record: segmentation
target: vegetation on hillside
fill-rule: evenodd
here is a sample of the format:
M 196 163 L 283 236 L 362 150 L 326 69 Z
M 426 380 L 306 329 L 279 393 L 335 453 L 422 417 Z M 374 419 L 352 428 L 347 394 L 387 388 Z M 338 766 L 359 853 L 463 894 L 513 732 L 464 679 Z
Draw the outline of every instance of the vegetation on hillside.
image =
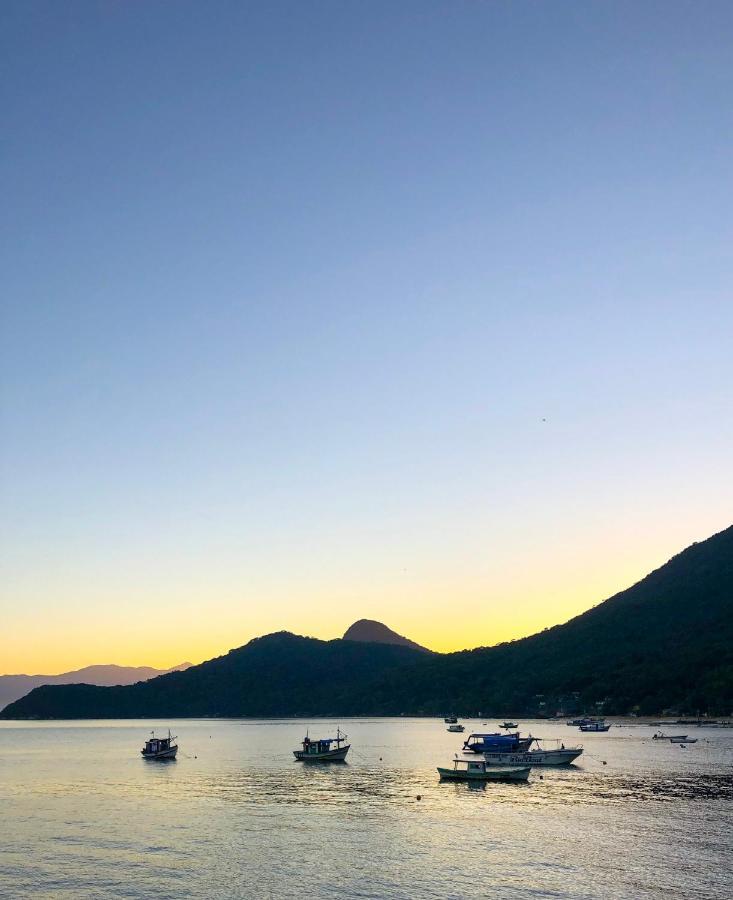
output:
M 569 622 L 524 639 L 492 647 L 449 654 L 428 654 L 410 647 L 348 640 L 320 641 L 283 632 L 260 638 L 207 663 L 131 686 L 95 687 L 87 685 L 43 686 L 5 708 L 3 718 L 59 718 L 212 716 L 439 715 L 449 711 L 464 715 L 549 714 L 599 709 L 608 714 L 628 713 L 657 714 L 667 709 L 688 713 L 730 714 L 733 709 L 733 527 L 691 547 L 638 583 Z

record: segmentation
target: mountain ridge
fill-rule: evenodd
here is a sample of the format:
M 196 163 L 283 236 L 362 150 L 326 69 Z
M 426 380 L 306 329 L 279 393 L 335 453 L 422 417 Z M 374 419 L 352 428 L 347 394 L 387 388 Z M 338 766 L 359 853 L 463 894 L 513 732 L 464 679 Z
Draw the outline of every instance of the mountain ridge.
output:
M 219 658 L 129 687 L 41 686 L 3 710 L 1 718 L 193 716 L 441 715 L 448 711 L 463 715 L 551 715 L 585 709 L 614 713 L 660 714 L 666 709 L 727 715 L 733 710 L 733 526 L 683 550 L 635 584 L 567 622 L 522 639 L 485 648 L 440 654 L 393 644 L 337 639 L 328 642 L 282 632 L 257 638 Z

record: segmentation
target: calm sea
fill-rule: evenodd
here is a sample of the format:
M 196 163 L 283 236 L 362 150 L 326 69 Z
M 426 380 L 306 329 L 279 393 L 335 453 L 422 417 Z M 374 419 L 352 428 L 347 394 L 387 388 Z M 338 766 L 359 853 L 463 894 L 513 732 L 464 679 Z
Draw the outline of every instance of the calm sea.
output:
M 157 898 L 295 897 L 300 898 L 623 898 L 665 897 L 730 898 L 733 809 L 733 729 L 686 728 L 699 742 L 686 748 L 650 740 L 655 728 L 638 724 L 615 725 L 608 734 L 583 735 L 561 723 L 520 721 L 521 731 L 585 745 L 580 765 L 567 769 L 535 769 L 527 785 L 474 785 L 439 783 L 435 767 L 448 763 L 463 740 L 435 720 L 360 719 L 339 721 L 353 745 L 347 765 L 297 764 L 291 755 L 308 726 L 312 737 L 333 733 L 337 722 L 211 720 L 0 723 L 0 895 L 4 898 Z M 143 761 L 138 751 L 153 726 L 165 732 L 169 725 L 179 737 L 179 758 L 173 763 Z M 467 730 L 496 730 L 467 720 Z

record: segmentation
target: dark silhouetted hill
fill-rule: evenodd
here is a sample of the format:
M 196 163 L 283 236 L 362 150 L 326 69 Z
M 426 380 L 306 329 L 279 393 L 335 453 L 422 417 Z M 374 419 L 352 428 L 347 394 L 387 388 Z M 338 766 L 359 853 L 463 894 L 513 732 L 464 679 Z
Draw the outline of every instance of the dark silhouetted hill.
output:
M 360 619 L 349 627 L 343 635 L 343 640 L 388 644 L 408 647 L 425 652 L 433 652 L 411 640 L 393 631 L 381 622 L 367 619 Z
M 637 711 L 655 715 L 666 709 L 729 715 L 733 709 L 733 527 L 683 551 L 640 582 L 568 622 L 522 640 L 460 653 L 438 654 L 392 644 L 347 640 L 321 641 L 284 632 L 259 638 L 219 659 L 127 687 L 43 686 L 5 708 L 3 718 L 187 716 L 443 715 L 447 710 L 461 715 L 554 714 L 557 709 L 593 709 L 599 701 L 607 714 Z

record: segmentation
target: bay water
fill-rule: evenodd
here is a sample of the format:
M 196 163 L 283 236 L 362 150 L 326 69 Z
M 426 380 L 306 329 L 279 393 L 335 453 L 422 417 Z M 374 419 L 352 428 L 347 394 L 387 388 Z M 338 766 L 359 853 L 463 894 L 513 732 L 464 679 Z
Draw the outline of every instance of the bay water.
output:
M 527 784 L 440 783 L 435 767 L 448 765 L 470 731 L 497 731 L 497 722 L 464 719 L 466 735 L 449 734 L 440 719 L 239 720 L 0 722 L 0 896 L 14 900 L 56 898 L 332 898 L 648 898 L 682 896 L 714 899 L 733 897 L 733 729 L 675 726 L 698 741 L 685 747 L 651 739 L 656 727 L 631 720 L 616 722 L 607 734 L 583 734 L 561 722 L 520 720 L 521 732 L 586 748 L 576 765 L 566 768 L 535 768 Z M 308 729 L 312 738 L 334 735 L 337 724 L 348 734 L 352 749 L 345 764 L 297 763 L 292 756 Z M 174 762 L 143 761 L 139 751 L 152 729 L 166 735 L 168 727 L 178 736 L 179 756 Z

